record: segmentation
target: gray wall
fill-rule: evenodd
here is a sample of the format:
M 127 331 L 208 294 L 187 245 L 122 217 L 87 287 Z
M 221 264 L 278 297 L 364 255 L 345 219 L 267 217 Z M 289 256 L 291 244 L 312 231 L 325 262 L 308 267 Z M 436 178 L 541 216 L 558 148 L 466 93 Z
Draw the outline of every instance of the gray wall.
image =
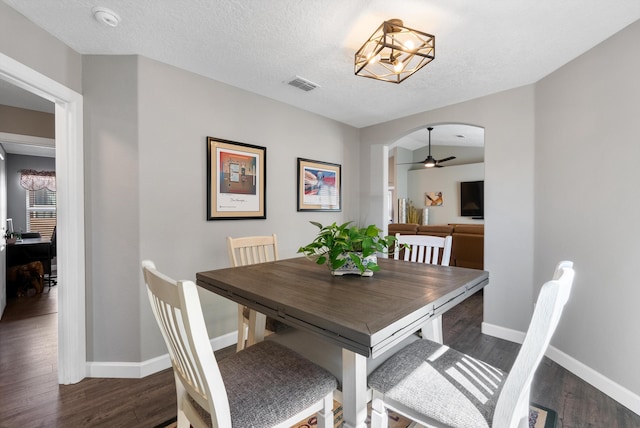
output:
M 55 171 L 55 158 L 7 154 L 6 159 L 7 185 L 7 218 L 12 218 L 15 232 L 27 231 L 26 220 L 26 199 L 25 189 L 20 186 L 20 169 L 32 169 L 40 171 Z
M 37 26 L 0 0 L 0 52 L 23 64 L 28 66 L 72 89 L 77 92 L 82 93 L 82 78 L 81 55 L 76 52 Z
M 490 285 L 485 291 L 485 305 L 484 318 L 486 323 L 525 332 L 531 314 L 534 288 L 533 277 L 533 245 L 534 204 L 533 193 L 534 149 L 534 86 L 527 86 L 495 94 L 489 96 L 362 129 L 362 165 L 367 165 L 372 161 L 371 153 L 419 127 L 444 123 L 459 123 L 485 127 L 485 267 L 490 273 Z M 361 165 L 362 180 L 376 181 L 378 171 L 374 168 L 365 168 Z M 370 195 L 360 201 L 365 207 L 380 199 Z
M 525 331 L 539 287 L 551 274 L 555 263 L 563 258 L 576 261 L 577 276 L 573 294 L 552 344 L 574 371 L 590 376 L 590 381 L 613 390 L 637 411 L 640 391 L 640 372 L 632 369 L 640 358 L 640 348 L 635 327 L 640 290 L 634 265 L 640 254 L 637 214 L 640 209 L 640 199 L 636 197 L 638 177 L 637 160 L 640 156 L 636 123 L 640 105 L 640 59 L 632 54 L 640 37 L 640 22 L 636 22 L 610 39 L 563 67 L 538 83 L 367 128 L 362 130 L 362 165 L 370 165 L 372 151 L 420 126 L 450 122 L 466 123 L 485 127 L 485 267 L 490 273 L 490 285 L 485 289 L 484 328 L 498 335 L 508 336 L 512 331 Z M 374 171 L 362 167 L 363 180 L 375 180 Z M 361 203 L 366 206 L 376 198 L 362 198 Z
M 637 263 L 640 259 L 639 184 L 640 139 L 638 135 L 638 117 L 640 113 L 640 56 L 628 54 L 635 50 L 640 39 L 640 22 L 636 22 L 626 29 L 536 84 L 536 172 L 535 176 L 536 220 L 535 262 L 536 284 L 540 283 L 557 259 L 568 258 L 575 260 L 577 273 L 574 291 L 554 341 L 565 352 L 635 393 L 640 394 L 640 370 L 635 369 L 640 358 L 640 342 L 638 338 L 638 303 L 640 299 Z
M 86 297 L 87 305 L 87 361 L 140 361 L 140 295 L 137 280 L 140 273 L 139 177 L 138 118 L 138 59 L 134 56 L 85 56 L 83 60 L 84 80 L 85 194 L 87 277 Z
M 1 144 L 0 147 L 0 227 L 3 236 L 6 229 L 7 208 L 6 183 L 6 154 Z M 6 294 L 6 245 L 4 245 L 4 240 L 0 239 L 0 317 L 1 317 L 6 306 L 7 297 Z
M 485 265 L 492 277 L 485 293 L 485 324 L 524 332 L 540 282 L 549 276 L 553 263 L 565 255 L 577 261 L 576 287 L 553 345 L 634 393 L 640 394 L 639 372 L 632 370 L 640 356 L 639 343 L 633 335 L 640 291 L 632 264 L 638 254 L 638 221 L 630 216 L 640 208 L 631 183 L 639 181 L 634 160 L 638 158 L 635 120 L 638 110 L 638 57 L 628 54 L 635 51 L 640 23 L 634 25 L 541 82 L 359 130 L 148 60 L 118 57 L 87 58 L 86 82 L 87 210 L 88 221 L 87 298 L 89 361 L 142 361 L 165 352 L 143 297 L 139 261 L 144 257 L 155 259 L 161 269 L 175 277 L 191 279 L 197 270 L 227 265 L 224 236 L 273 231 L 281 237 L 284 258 L 292 256 L 297 245 L 310 239 L 314 232 L 307 220 L 327 222 L 349 219 L 385 223 L 383 147 L 421 125 L 456 122 L 485 127 L 485 178 L 486 214 Z M 268 147 L 269 183 L 283 183 L 277 191 L 268 186 L 268 220 L 206 222 L 204 207 L 205 136 L 211 135 Z M 82 93 L 80 56 L 0 2 L 0 51 Z M 340 163 L 345 167 L 344 212 L 339 214 L 299 213 L 295 212 L 295 160 L 297 156 Z M 206 295 L 205 301 L 212 337 L 235 329 L 233 304 Z M 95 213 L 106 207 L 120 213 L 114 219 Z M 605 202 L 592 204 L 593 195 L 606 193 Z M 606 145 L 611 156 L 597 157 L 597 150 Z M 123 74 L 128 80 L 122 82 L 113 78 L 112 70 Z M 127 205 L 135 193 L 140 203 Z M 211 325 L 212 317 L 222 321 L 218 326 Z M 164 196 L 162 204 L 154 196 Z
M 55 115 L 53 114 L 2 105 L 0 105 L 0 132 L 32 136 L 55 139 Z M 4 100 L 0 99 L 0 103 Z
M 294 257 L 298 247 L 313 239 L 315 228 L 307 222 L 312 219 L 325 223 L 358 218 L 357 190 L 359 173 L 357 159 L 359 135 L 356 129 L 146 58 L 113 56 L 89 56 L 84 58 L 85 134 L 88 200 L 87 225 L 89 247 L 87 292 L 89 325 L 88 356 L 89 361 L 143 361 L 167 352 L 151 314 L 141 278 L 140 259 L 153 259 L 160 269 L 175 278 L 194 279 L 196 271 L 229 266 L 225 237 L 277 233 L 281 258 Z M 267 220 L 206 221 L 206 136 L 211 136 L 267 147 Z M 296 160 L 297 156 L 343 164 L 343 213 L 296 213 Z M 202 293 L 210 336 L 216 337 L 236 330 L 236 306 L 225 299 Z

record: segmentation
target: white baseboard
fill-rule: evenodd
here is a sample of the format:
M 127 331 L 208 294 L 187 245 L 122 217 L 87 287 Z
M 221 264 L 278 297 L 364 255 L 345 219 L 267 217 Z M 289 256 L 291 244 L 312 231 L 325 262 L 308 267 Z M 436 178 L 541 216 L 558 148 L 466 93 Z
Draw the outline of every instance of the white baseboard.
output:
M 141 378 L 166 369 L 172 367 L 168 353 L 142 362 L 87 362 L 87 377 L 98 378 Z M 211 344 L 214 351 L 233 345 L 237 342 L 237 333 L 236 331 L 211 339 Z
M 523 343 L 525 337 L 525 333 L 495 325 L 482 322 L 481 327 L 481 332 L 484 334 L 502 339 L 521 344 Z
M 640 396 L 620 385 L 553 346 L 550 345 L 545 355 L 550 359 L 607 395 L 636 414 L 640 415 Z M 483 322 L 481 327 L 482 333 L 495 337 L 517 343 L 522 343 L 525 337 L 525 333 L 490 324 Z

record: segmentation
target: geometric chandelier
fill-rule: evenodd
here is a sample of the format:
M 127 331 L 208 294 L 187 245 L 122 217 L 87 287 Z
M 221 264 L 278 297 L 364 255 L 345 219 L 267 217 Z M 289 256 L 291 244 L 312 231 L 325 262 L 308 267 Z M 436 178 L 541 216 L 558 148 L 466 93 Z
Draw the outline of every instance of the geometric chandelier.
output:
M 399 83 L 433 60 L 435 56 L 435 36 L 405 27 L 401 19 L 391 19 L 382 23 L 381 25 L 355 54 L 355 74 L 361 76 L 394 83 Z

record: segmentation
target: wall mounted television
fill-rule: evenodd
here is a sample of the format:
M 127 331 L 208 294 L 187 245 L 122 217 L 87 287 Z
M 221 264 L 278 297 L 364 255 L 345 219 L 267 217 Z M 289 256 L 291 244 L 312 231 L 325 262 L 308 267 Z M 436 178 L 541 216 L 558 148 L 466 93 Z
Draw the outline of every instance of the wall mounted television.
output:
M 464 217 L 471 217 L 474 219 L 484 219 L 484 181 L 469 181 L 469 182 L 460 182 L 460 215 Z

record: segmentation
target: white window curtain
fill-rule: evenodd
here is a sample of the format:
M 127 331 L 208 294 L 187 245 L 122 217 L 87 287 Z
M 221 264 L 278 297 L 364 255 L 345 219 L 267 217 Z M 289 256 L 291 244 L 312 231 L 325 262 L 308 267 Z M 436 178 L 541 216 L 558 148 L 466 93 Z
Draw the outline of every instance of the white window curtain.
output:
M 43 189 L 47 189 L 53 192 L 56 192 L 56 182 L 55 171 L 38 171 L 30 169 L 21 169 L 20 185 L 25 189 L 34 191 Z

